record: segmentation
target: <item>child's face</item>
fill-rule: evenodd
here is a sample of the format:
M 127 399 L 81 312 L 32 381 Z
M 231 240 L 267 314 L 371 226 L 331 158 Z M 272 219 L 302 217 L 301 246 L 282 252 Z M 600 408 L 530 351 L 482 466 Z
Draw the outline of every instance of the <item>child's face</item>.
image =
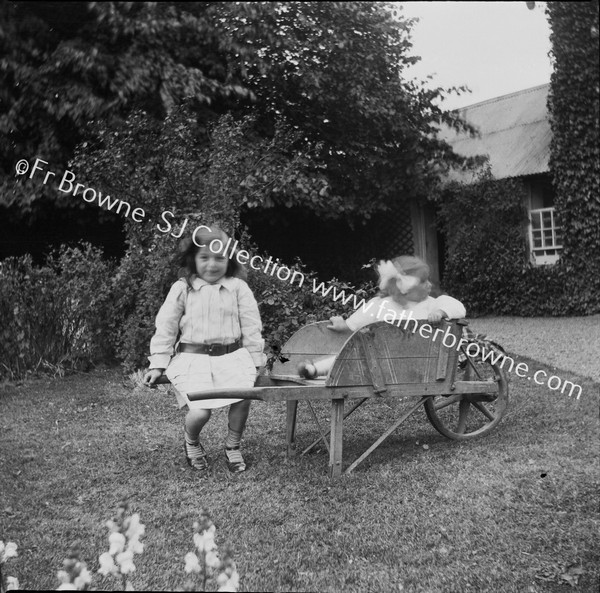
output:
M 228 260 L 222 252 L 216 253 L 211 251 L 208 245 L 200 248 L 196 253 L 195 258 L 196 271 L 197 275 L 205 281 L 212 284 L 217 282 L 225 275 L 228 264 Z
M 405 296 L 409 301 L 416 302 L 420 302 L 426 300 L 431 293 L 432 285 L 428 277 L 423 280 L 417 285 L 407 292 Z

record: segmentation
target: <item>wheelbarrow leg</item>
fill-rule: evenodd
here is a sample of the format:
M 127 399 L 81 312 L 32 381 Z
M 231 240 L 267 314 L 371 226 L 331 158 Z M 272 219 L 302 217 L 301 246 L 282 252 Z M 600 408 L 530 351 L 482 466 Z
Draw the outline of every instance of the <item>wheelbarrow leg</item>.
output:
M 332 399 L 331 420 L 330 447 L 329 477 L 332 479 L 340 477 L 342 472 L 342 456 L 344 405 L 344 399 Z
M 287 403 L 286 434 L 287 450 L 287 457 L 293 457 L 296 453 L 296 427 L 298 400 L 288 400 Z

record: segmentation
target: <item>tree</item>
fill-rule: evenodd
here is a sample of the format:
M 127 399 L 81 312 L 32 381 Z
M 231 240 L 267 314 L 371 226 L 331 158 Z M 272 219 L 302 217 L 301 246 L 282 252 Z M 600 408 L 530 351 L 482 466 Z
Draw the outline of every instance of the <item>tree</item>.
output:
M 454 127 L 463 125 L 454 114 L 443 111 L 433 104 L 444 93 L 443 89 L 427 90 L 420 84 L 407 78 L 406 68 L 420 58 L 411 55 L 410 30 L 415 20 L 404 18 L 383 3 L 359 2 L 259 2 L 242 4 L 241 9 L 230 3 L 221 3 L 223 28 L 230 39 L 256 48 L 256 53 L 243 59 L 240 68 L 255 95 L 265 127 L 281 118 L 302 134 L 303 148 L 326 173 L 327 185 L 320 190 L 299 185 L 284 191 L 281 187 L 268 188 L 275 201 L 289 206 L 307 203 L 322 214 L 336 217 L 350 212 L 364 218 L 388 206 L 400 197 L 426 196 L 437 181 L 440 168 L 460 161 L 447 145 L 436 138 L 435 131 L 441 121 Z M 253 61 L 254 54 L 263 58 L 260 62 Z
M 29 183 L 14 184 L 13 166 L 18 158 L 42 157 L 57 168 L 65 166 L 75 146 L 85 138 L 89 122 L 93 120 L 112 122 L 138 108 L 144 108 L 160 119 L 185 97 L 194 97 L 198 110 L 209 109 L 217 103 L 219 109 L 226 109 L 228 101 L 251 98 L 249 91 L 239 84 L 229 67 L 231 49 L 219 35 L 213 23 L 214 3 L 98 2 L 4 2 L 0 7 L 0 131 L 3 141 L 0 145 L 0 204 L 16 204 L 25 213 L 35 207 L 35 202 L 45 198 L 66 202 L 67 198 L 52 188 Z
M 23 181 L 15 186 L 12 168 L 17 157 L 40 155 L 58 168 L 66 163 L 76 145 L 87 138 L 89 122 L 100 121 L 112 127 L 138 107 L 160 120 L 186 98 L 205 125 L 228 111 L 240 117 L 252 109 L 255 120 L 255 137 L 273 138 L 276 130 L 285 129 L 289 140 L 278 157 L 298 164 L 295 175 L 270 176 L 262 174 L 247 180 L 249 205 L 302 205 L 326 216 L 353 214 L 366 218 L 400 196 L 424 195 L 436 180 L 438 170 L 457 159 L 448 146 L 434 137 L 440 119 L 457 127 L 461 122 L 432 104 L 444 90 L 427 90 L 404 76 L 405 67 L 419 58 L 409 56 L 411 20 L 394 14 L 383 3 L 355 2 L 262 2 L 234 3 L 214 2 L 114 3 L 13 2 L 3 4 L 0 20 L 3 29 L 0 83 L 4 108 L 0 111 L 0 129 L 8 140 L 0 148 L 3 204 L 15 204 L 25 213 L 43 197 L 64 202 L 68 200 L 54 189 Z

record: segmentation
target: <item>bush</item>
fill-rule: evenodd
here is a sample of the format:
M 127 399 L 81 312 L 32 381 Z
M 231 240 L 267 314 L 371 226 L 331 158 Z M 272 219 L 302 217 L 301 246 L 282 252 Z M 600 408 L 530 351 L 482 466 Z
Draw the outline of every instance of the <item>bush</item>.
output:
M 363 298 L 367 300 L 375 294 L 375 287 L 367 283 L 358 288 L 335 279 L 325 283 L 326 287 L 333 287 L 327 296 L 314 292 L 313 287 L 320 284 L 315 274 L 308 271 L 298 262 L 288 267 L 292 272 L 290 278 L 294 278 L 293 272 L 300 272 L 305 276 L 300 287 L 300 276 L 296 274 L 294 283 L 281 280 L 261 270 L 250 270 L 248 282 L 258 303 L 263 325 L 263 336 L 270 355 L 276 356 L 287 339 L 297 330 L 304 325 L 317 321 L 325 320 L 334 315 L 340 315 L 352 312 L 351 301 L 345 306 L 340 298 L 336 302 L 332 298 L 334 289 L 338 295 L 342 289 L 347 297 L 354 294 L 359 301 Z
M 34 267 L 30 255 L 0 261 L 0 312 L 3 322 L 0 332 L 0 376 L 12 379 L 22 378 L 30 371 L 49 369 L 62 374 L 65 368 L 80 368 L 113 355 L 113 342 L 109 321 L 112 317 L 111 296 L 111 280 L 115 265 L 102 259 L 102 252 L 88 244 L 78 248 L 62 248 L 56 253 L 50 256 L 43 267 Z
M 117 358 L 122 361 L 127 371 L 146 366 L 150 340 L 155 330 L 155 318 L 172 284 L 179 277 L 177 263 L 177 251 L 174 241 L 163 238 L 149 248 L 130 249 L 121 261 L 113 280 L 113 288 L 115 300 L 115 308 L 119 315 L 115 318 L 116 326 L 114 332 Z

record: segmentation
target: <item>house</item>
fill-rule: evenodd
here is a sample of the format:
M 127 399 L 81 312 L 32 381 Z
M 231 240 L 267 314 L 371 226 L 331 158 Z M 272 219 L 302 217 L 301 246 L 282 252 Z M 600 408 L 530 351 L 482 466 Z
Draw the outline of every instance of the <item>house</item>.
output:
M 547 103 L 550 84 L 545 84 L 482 102 L 457 110 L 462 118 L 478 129 L 479 135 L 474 137 L 446 129 L 440 134 L 453 148 L 456 153 L 466 156 L 487 155 L 492 175 L 495 179 L 520 178 L 526 187 L 527 199 L 525 205 L 529 218 L 527 237 L 530 262 L 535 265 L 553 264 L 558 260 L 562 248 L 561 227 L 555 216 L 554 203 L 555 192 L 552 185 L 549 167 L 551 132 Z M 468 183 L 474 180 L 474 174 L 455 171 L 448 178 Z

